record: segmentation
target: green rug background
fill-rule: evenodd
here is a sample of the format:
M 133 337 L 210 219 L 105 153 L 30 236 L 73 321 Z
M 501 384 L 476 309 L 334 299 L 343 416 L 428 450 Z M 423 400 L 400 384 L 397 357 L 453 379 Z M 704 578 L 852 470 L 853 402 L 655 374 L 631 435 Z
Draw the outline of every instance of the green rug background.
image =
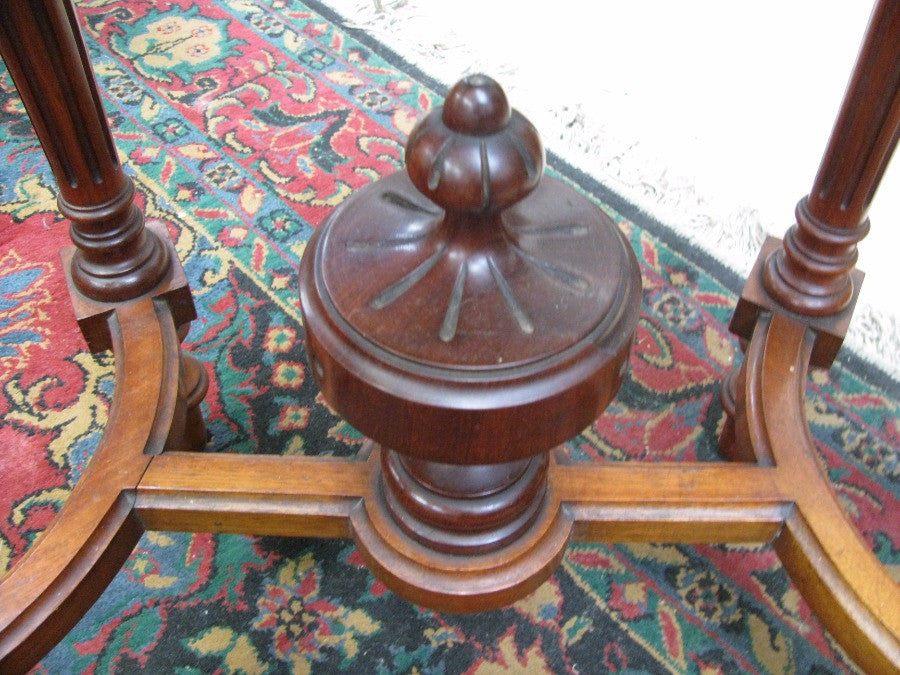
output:
M 212 383 L 204 409 L 211 434 L 209 451 L 353 455 L 362 439 L 326 407 L 307 372 L 296 287 L 296 266 L 310 233 L 351 191 L 401 167 L 403 141 L 416 119 L 440 102 L 441 88 L 368 38 L 339 31 L 329 10 L 308 3 L 255 0 L 168 2 L 86 0 L 77 6 L 116 142 L 148 218 L 166 225 L 187 271 L 200 316 L 184 344 L 205 363 Z M 468 616 L 434 614 L 395 597 L 369 574 L 351 541 L 148 533 L 97 604 L 38 668 L 39 672 L 672 672 L 844 672 L 854 667 L 801 600 L 768 546 L 571 545 L 556 574 L 533 595 L 504 610 Z M 9 568 L 31 546 L 62 504 L 97 444 L 112 395 L 112 356 L 86 354 L 69 307 L 57 251 L 67 243 L 67 226 L 55 209 L 53 181 L 6 71 L 0 78 L 0 494 L 0 571 Z M 605 416 L 566 446 L 579 461 L 717 460 L 717 433 L 723 420 L 717 386 L 738 350 L 726 327 L 740 281 L 574 169 L 550 156 L 549 167 L 597 202 L 625 231 L 643 267 L 644 306 L 628 379 Z M 898 565 L 898 384 L 843 355 L 830 373 L 812 374 L 807 412 L 821 459 L 849 513 L 884 564 Z

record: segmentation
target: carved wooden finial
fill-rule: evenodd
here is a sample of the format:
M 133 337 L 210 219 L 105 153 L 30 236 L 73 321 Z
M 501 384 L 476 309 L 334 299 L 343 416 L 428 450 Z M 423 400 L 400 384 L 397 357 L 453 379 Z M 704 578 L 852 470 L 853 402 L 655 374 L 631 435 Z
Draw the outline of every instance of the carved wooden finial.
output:
M 441 117 L 447 127 L 458 133 L 480 136 L 496 133 L 505 127 L 510 120 L 511 110 L 505 93 L 497 82 L 484 74 L 476 74 L 464 78 L 453 87 L 446 98 Z
M 495 81 L 484 75 L 472 75 L 462 80 L 452 88 L 443 107 L 434 111 L 419 123 L 411 134 L 406 151 L 407 170 L 414 185 L 428 198 L 448 211 L 488 212 L 505 208 L 524 198 L 536 187 L 543 171 L 544 153 L 537 131 L 521 114 L 510 108 L 505 93 Z
M 542 452 L 574 435 L 591 422 L 614 393 L 637 319 L 640 289 L 639 271 L 629 246 L 616 227 L 594 204 L 543 172 L 543 151 L 537 131 L 520 113 L 511 109 L 501 88 L 487 76 L 469 76 L 451 89 L 444 107 L 433 110 L 412 130 L 407 149 L 408 172 L 398 172 L 356 192 L 322 225 L 308 245 L 301 266 L 301 306 L 305 314 L 310 355 L 325 396 L 357 429 L 392 448 L 435 461 L 470 463 L 510 461 Z M 565 401 L 572 388 L 586 388 L 577 406 Z M 413 425 L 396 422 L 412 414 L 417 419 Z M 541 411 L 537 419 L 525 410 Z

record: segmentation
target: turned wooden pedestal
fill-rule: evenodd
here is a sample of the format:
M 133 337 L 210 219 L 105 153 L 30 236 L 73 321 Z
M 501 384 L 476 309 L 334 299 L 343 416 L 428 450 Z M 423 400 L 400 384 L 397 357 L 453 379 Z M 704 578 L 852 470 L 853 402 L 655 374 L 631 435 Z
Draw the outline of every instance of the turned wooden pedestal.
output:
M 630 345 L 640 285 L 632 255 L 617 232 L 595 207 L 554 180 L 542 177 L 543 157 L 535 130 L 511 110 L 494 82 L 474 77 L 453 89 L 442 114 L 426 118 L 409 140 L 408 170 L 362 190 L 341 206 L 309 245 L 300 276 L 310 364 L 329 401 L 372 440 L 358 459 L 202 454 L 205 432 L 197 408 L 205 387 L 202 369 L 178 347 L 194 311 L 184 277 L 164 233 L 148 230 L 132 201 L 133 188 L 120 169 L 69 0 L 0 2 L 0 48 L 59 183 L 61 209 L 71 222 L 74 247 L 63 253 L 77 317 L 91 349 L 114 349 L 117 387 L 104 436 L 62 511 L 29 552 L 0 581 L 0 670 L 5 673 L 29 669 L 69 630 L 115 574 L 145 529 L 336 537 L 353 535 L 375 572 L 399 592 L 428 605 L 469 612 L 514 601 L 549 574 L 569 540 L 674 542 L 770 542 L 800 591 L 847 652 L 868 672 L 891 672 L 900 667 L 900 591 L 847 519 L 824 474 L 803 417 L 807 366 L 827 366 L 840 347 L 862 276 L 855 272 L 856 244 L 867 232 L 866 210 L 897 140 L 900 117 L 900 2 L 878 2 L 821 169 L 786 238 L 767 243 L 744 289 L 731 328 L 748 343 L 744 363 L 727 382 L 723 396 L 732 413 L 721 447 L 731 461 L 712 463 L 622 463 L 566 465 L 552 449 L 590 423 L 616 393 Z
M 640 275 L 636 258 L 614 223 L 586 199 L 555 179 L 543 177 L 543 150 L 534 127 L 511 107 L 495 81 L 475 74 L 452 88 L 443 107 L 432 112 L 411 133 L 406 154 L 408 174 L 398 173 L 357 192 L 314 234 L 300 265 L 300 294 L 312 370 L 327 400 L 350 423 L 385 448 L 368 497 L 351 521 L 354 536 L 369 564 L 397 592 L 423 604 L 451 611 L 474 611 L 504 604 L 542 583 L 560 558 L 573 523 L 548 485 L 548 453 L 598 418 L 621 384 L 640 309 Z

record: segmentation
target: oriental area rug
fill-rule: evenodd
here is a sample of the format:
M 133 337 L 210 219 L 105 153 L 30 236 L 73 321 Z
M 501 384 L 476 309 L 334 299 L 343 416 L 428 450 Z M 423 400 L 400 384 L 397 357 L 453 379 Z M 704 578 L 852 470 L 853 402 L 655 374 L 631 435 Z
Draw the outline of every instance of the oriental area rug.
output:
M 77 9 L 113 135 L 148 220 L 167 227 L 187 274 L 199 312 L 184 346 L 202 361 L 212 381 L 203 409 L 210 434 L 207 452 L 354 455 L 363 439 L 325 405 L 308 370 L 297 292 L 297 265 L 310 234 L 352 191 L 402 167 L 404 141 L 416 120 L 440 103 L 443 89 L 365 35 L 342 33 L 330 11 L 315 4 L 278 0 L 83 0 Z M 436 613 L 410 604 L 390 592 L 367 571 L 352 541 L 148 532 L 95 606 L 35 670 L 42 673 L 121 672 L 361 673 L 854 672 L 855 666 L 813 615 L 767 545 L 569 545 L 560 568 L 532 595 L 503 610 L 463 616 Z M 112 356 L 87 352 L 70 307 L 57 250 L 68 243 L 68 227 L 55 208 L 55 184 L 6 70 L 0 84 L 0 575 L 13 566 L 39 537 L 77 482 L 102 433 L 114 387 Z M 604 416 L 565 446 L 572 459 L 585 462 L 684 460 L 720 461 L 716 438 L 724 420 L 718 385 L 741 351 L 726 327 L 742 282 L 578 171 L 551 156 L 548 169 L 596 201 L 625 232 L 639 259 L 643 276 L 643 310 L 625 384 Z M 888 378 L 843 354 L 829 372 L 811 373 L 806 411 L 821 460 L 848 514 L 882 562 L 896 571 L 900 559 L 898 386 Z

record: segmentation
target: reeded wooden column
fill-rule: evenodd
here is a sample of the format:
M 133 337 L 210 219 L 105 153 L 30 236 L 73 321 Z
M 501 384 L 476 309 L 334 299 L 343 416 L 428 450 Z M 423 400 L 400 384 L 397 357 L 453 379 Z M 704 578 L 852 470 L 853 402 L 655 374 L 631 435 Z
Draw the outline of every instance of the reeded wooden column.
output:
M 809 195 L 800 200 L 796 209 L 796 224 L 789 229 L 782 242 L 771 237 L 767 240 L 749 277 L 731 323 L 731 331 L 748 341 L 760 311 L 782 309 L 801 315 L 817 335 L 812 355 L 812 365 L 826 367 L 832 363 L 844 339 L 864 274 L 854 268 L 858 256 L 857 245 L 869 231 L 868 209 L 897 143 L 900 124 L 900 2 L 881 0 L 875 7 L 834 128 Z
M 107 321 L 114 303 L 123 303 L 150 294 L 166 299 L 183 336 L 196 315 L 189 289 L 166 232 L 145 228 L 143 214 L 134 202 L 134 185 L 120 164 L 71 0 L 31 0 L 0 3 L 0 50 L 34 127 L 59 188 L 58 208 L 70 222 L 70 236 L 75 247 L 62 252 L 76 317 L 89 347 L 96 352 L 112 347 Z M 206 374 L 195 358 L 182 353 L 181 377 L 189 447 L 202 448 L 205 444 L 205 432 L 198 408 L 208 386 Z M 172 443 L 181 444 L 182 433 L 174 433 Z
M 0 45 L 4 59 L 20 94 L 58 184 L 60 210 L 71 222 L 71 238 L 77 249 L 72 258 L 71 277 L 76 288 L 86 297 L 101 302 L 117 302 L 132 299 L 149 291 L 159 284 L 170 270 L 169 249 L 153 234 L 145 230 L 141 213 L 133 203 L 134 187 L 132 181 L 122 172 L 71 3 L 65 0 L 29 0 L 0 3 Z
M 780 304 L 791 311 L 810 316 L 831 316 L 845 309 L 853 296 L 853 284 L 850 273 L 857 261 L 857 244 L 869 231 L 868 209 L 897 142 L 900 111 L 900 15 L 897 2 L 889 0 L 879 3 L 875 10 L 837 120 L 811 191 L 796 207 L 796 223 L 785 236 L 783 249 L 769 255 L 764 270 L 764 288 Z
M 761 312 L 789 311 L 814 331 L 815 339 L 810 360 L 812 366 L 829 368 L 841 347 L 853 313 L 864 274 L 855 268 L 858 244 L 869 231 L 868 209 L 896 146 L 900 132 L 900 2 L 881 0 L 874 8 L 841 108 L 809 195 L 800 200 L 795 210 L 796 222 L 781 240 L 771 237 L 765 241 L 745 285 L 729 327 L 746 344 L 751 338 Z M 746 384 L 745 367 L 733 370 L 722 384 L 722 398 L 727 417 L 720 444 L 723 452 L 728 458 L 770 465 L 774 460 L 767 448 L 750 442 L 751 428 L 745 412 L 748 402 L 743 392 Z

